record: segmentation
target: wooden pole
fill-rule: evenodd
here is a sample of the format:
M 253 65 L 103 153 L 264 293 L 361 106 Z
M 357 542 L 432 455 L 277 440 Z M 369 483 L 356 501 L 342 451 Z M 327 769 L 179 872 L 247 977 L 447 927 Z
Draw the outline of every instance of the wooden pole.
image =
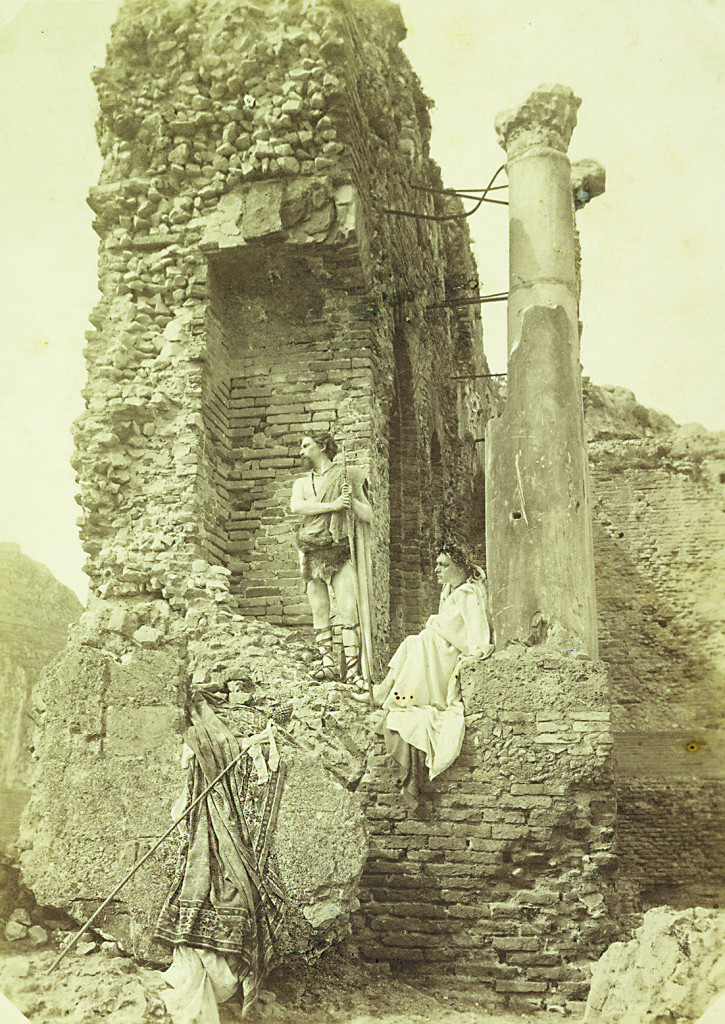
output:
M 371 709 L 375 707 L 371 673 L 371 653 L 368 648 L 367 635 L 362 613 L 362 602 L 360 570 L 355 541 L 354 512 L 351 506 L 346 515 L 350 553 L 355 579 L 355 595 L 361 646 L 361 667 L 368 691 Z M 344 483 L 348 483 L 346 448 L 343 440 L 342 445 Z

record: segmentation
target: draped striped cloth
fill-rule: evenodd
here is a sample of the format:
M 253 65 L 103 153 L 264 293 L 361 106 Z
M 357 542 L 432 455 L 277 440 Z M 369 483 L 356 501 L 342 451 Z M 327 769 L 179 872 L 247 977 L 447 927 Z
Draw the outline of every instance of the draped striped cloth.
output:
M 274 957 L 275 944 L 284 925 L 286 900 L 271 861 L 270 850 L 284 779 L 284 766 L 281 762 L 261 786 L 255 773 L 252 756 L 246 756 L 210 791 L 181 826 L 183 837 L 175 878 L 157 924 L 156 937 L 169 944 L 213 951 L 225 957 L 242 986 L 244 1012 L 255 1002 L 260 985 Z M 203 701 L 192 715 L 193 724 L 184 739 L 195 755 L 190 764 L 185 807 L 189 805 L 243 749 L 240 740 Z

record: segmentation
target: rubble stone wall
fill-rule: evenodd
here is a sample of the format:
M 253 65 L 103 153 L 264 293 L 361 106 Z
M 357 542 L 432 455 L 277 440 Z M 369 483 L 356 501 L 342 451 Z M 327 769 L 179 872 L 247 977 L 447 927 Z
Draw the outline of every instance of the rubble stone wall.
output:
M 680 906 L 718 904 L 725 888 L 722 802 L 725 798 L 723 720 L 725 693 L 725 608 L 723 539 L 725 535 L 725 446 L 721 435 L 678 436 L 672 434 L 649 439 L 603 440 L 590 443 L 601 655 L 610 671 L 618 796 L 618 847 L 622 896 L 626 905 L 637 909 L 665 902 Z
M 357 937 L 363 956 L 434 977 L 443 970 L 463 979 L 475 979 L 502 999 L 530 1008 L 584 999 L 588 984 L 588 966 L 607 947 L 612 890 L 614 805 L 611 762 L 611 737 L 605 675 L 598 664 L 539 649 L 508 648 L 463 677 L 463 695 L 467 713 L 465 747 L 454 765 L 426 787 L 416 811 L 407 810 L 397 790 L 398 775 L 381 744 L 361 785 L 371 832 L 371 854 L 364 873 Z
M 104 161 L 101 179 L 89 198 L 100 237 L 99 283 L 102 294 L 88 338 L 86 410 L 76 425 L 83 540 L 94 592 L 105 598 L 163 597 L 181 609 L 190 591 L 189 567 L 195 559 L 219 568 L 217 578 L 246 613 L 293 625 L 308 619 L 295 577 L 296 559 L 287 507 L 299 441 L 305 429 L 331 427 L 347 444 L 351 459 L 368 468 L 375 509 L 376 584 L 381 650 L 421 624 L 434 597 L 429 579 L 436 542 L 446 529 L 480 542 L 483 530 L 468 510 L 481 479 L 481 436 L 495 399 L 474 375 L 484 370 L 480 311 L 475 305 L 441 306 L 479 286 L 465 221 L 434 218 L 462 212 L 459 200 L 441 194 L 440 172 L 429 156 L 428 102 L 398 44 L 405 34 L 398 8 L 384 0 L 358 6 L 316 0 L 306 3 L 152 4 L 128 0 L 114 28 L 105 67 L 94 72 L 101 110 L 97 131 Z M 437 518 L 419 503 L 433 492 L 436 472 Z M 414 219 L 391 211 L 416 212 L 430 219 Z
M 235 705 L 272 711 L 262 692 L 295 699 L 304 736 L 326 730 L 341 699 L 326 695 L 305 718 L 313 653 L 294 627 L 309 620 L 299 587 L 288 505 L 300 439 L 307 429 L 332 427 L 354 461 L 368 468 L 373 506 L 378 670 L 401 635 L 417 629 L 434 604 L 431 568 L 435 542 L 445 529 L 479 540 L 480 438 L 494 400 L 476 375 L 486 371 L 479 307 L 440 305 L 479 286 L 465 221 L 416 220 L 389 211 L 416 211 L 428 217 L 462 213 L 461 201 L 441 193 L 440 172 L 429 156 L 428 101 L 398 44 L 405 35 L 399 9 L 386 0 L 357 5 L 327 0 L 127 1 L 113 29 L 105 66 L 93 72 L 101 108 L 96 130 L 104 164 L 89 197 L 99 238 L 99 298 L 87 337 L 85 409 L 75 425 L 81 530 L 92 594 L 89 610 L 47 687 L 46 710 L 38 722 L 35 793 L 25 815 L 23 873 L 40 898 L 86 915 L 142 845 L 159 836 L 182 779 L 177 759 L 193 687 L 227 688 Z M 169 863 L 164 857 L 139 873 L 102 923 L 139 955 L 152 956 L 151 927 Z M 351 888 L 365 856 L 364 828 L 356 800 L 339 817 L 340 832 L 357 838 L 355 857 L 320 857 L 326 892 L 334 895 L 343 868 Z M 323 773 L 331 792 L 348 796 L 333 780 L 361 777 L 366 743 L 340 727 Z M 302 838 L 319 854 L 314 821 Z M 201 635 L 209 639 L 205 653 L 193 649 Z M 440 501 L 437 520 L 427 501 Z M 300 816 L 320 810 L 301 804 Z M 302 800 L 289 786 L 289 803 Z

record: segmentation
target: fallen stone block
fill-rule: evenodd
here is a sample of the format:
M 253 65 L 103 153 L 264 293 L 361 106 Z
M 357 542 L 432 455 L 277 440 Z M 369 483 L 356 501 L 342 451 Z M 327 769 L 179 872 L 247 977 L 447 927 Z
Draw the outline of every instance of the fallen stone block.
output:
M 195 648 L 196 667 L 185 670 L 181 652 L 169 645 L 164 648 L 135 648 L 131 660 L 117 664 L 97 648 L 70 644 L 53 669 L 53 707 L 47 714 L 41 748 L 44 770 L 25 821 L 31 843 L 23 855 L 23 874 L 41 904 L 66 909 L 79 923 L 88 919 L 125 873 L 171 825 L 170 810 L 186 783 L 180 756 L 186 725 L 181 698 L 181 672 L 214 678 L 213 670 L 220 662 L 224 672 L 255 672 L 272 685 L 275 707 L 286 695 L 283 668 L 291 653 L 271 628 L 257 629 L 248 653 L 239 642 L 247 635 L 231 624 L 224 636 L 230 647 Z M 320 736 L 299 719 L 293 729 L 298 735 L 279 738 L 279 751 L 286 770 L 271 847 L 278 876 L 290 906 L 279 950 L 281 957 L 320 950 L 350 933 L 350 915 L 358 908 L 357 888 L 368 850 L 367 826 L 358 798 L 343 784 L 362 772 L 358 764 L 367 742 L 359 736 L 357 757 L 333 734 Z M 158 916 L 173 877 L 178 841 L 174 833 L 136 873 L 98 921 L 104 935 L 124 951 L 157 963 L 169 961 L 170 949 L 153 938 Z M 101 680 L 104 706 L 92 719 L 104 725 L 103 756 L 76 757 L 73 775 L 66 773 L 74 739 L 66 724 L 98 694 Z M 65 809 L 63 819 L 50 812 L 62 801 Z M 250 715 L 236 702 L 232 715 Z M 26 925 L 17 924 L 18 938 L 26 936 Z M 330 730 L 338 712 L 329 712 Z
M 33 945 L 38 946 L 44 945 L 48 940 L 48 933 L 42 926 L 36 925 L 28 928 L 28 937 L 32 941 Z
M 28 930 L 26 926 L 17 921 L 10 920 L 6 925 L 4 932 L 5 939 L 10 942 L 17 941 L 26 938 L 28 935 Z

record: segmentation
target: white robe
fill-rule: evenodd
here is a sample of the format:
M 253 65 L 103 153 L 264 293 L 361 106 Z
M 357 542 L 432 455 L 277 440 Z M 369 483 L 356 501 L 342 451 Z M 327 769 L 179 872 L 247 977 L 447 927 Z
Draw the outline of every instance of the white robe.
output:
M 440 774 L 454 762 L 461 750 L 464 734 L 464 711 L 460 689 L 460 659 L 464 657 L 483 658 L 489 656 L 493 650 L 487 613 L 484 580 L 480 576 L 453 589 L 446 585 L 441 594 L 438 613 L 430 617 L 422 631 L 406 638 L 390 661 L 388 674 L 374 691 L 386 714 L 380 725 L 388 749 L 401 763 L 400 740 L 423 752 L 431 780 Z

